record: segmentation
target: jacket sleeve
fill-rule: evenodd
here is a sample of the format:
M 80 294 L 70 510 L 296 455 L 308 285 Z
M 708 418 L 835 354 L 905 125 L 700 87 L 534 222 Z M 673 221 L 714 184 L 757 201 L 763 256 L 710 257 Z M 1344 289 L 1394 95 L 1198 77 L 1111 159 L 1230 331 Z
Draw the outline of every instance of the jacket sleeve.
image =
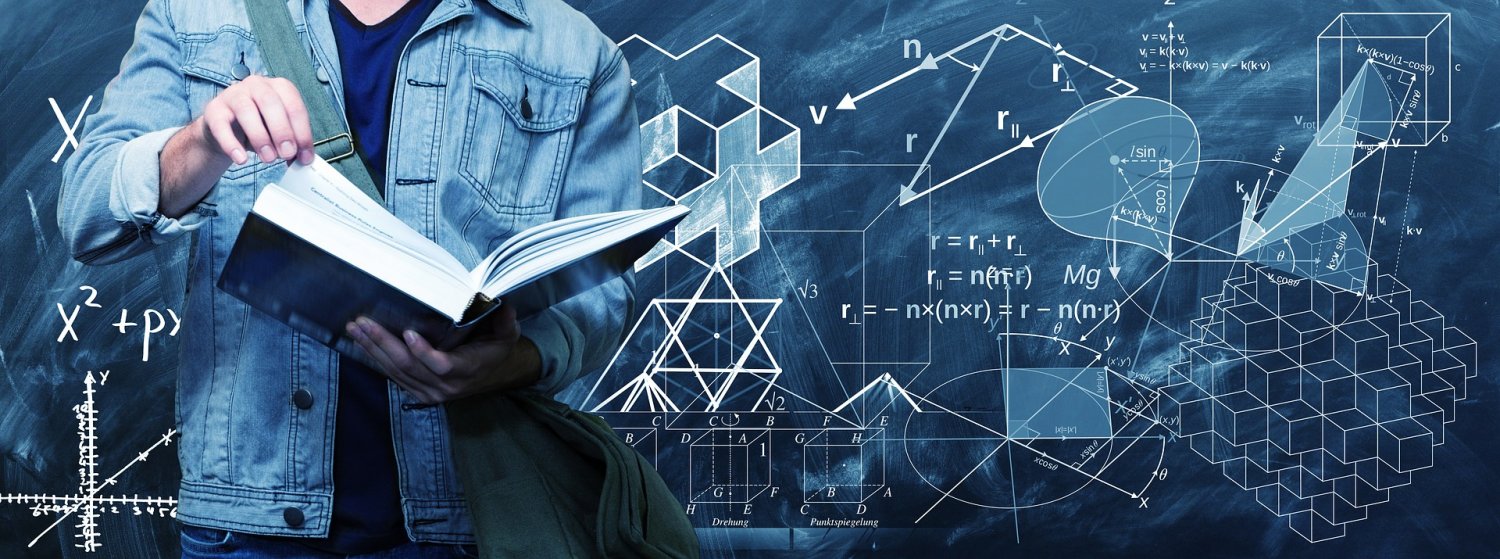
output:
M 65 164 L 58 204 L 58 224 L 74 258 L 89 265 L 120 261 L 140 254 L 199 226 L 210 212 L 197 204 L 180 218 L 170 218 L 158 213 L 160 170 L 159 155 L 167 140 L 191 118 L 179 62 L 179 51 L 166 0 L 150 0 L 137 22 L 133 43 L 123 59 L 118 75 L 106 86 L 98 112 L 86 117 L 78 147 Z
M 612 49 L 613 55 L 592 84 L 579 121 L 559 196 L 557 218 L 586 214 L 640 208 L 642 166 L 639 125 L 636 115 L 628 65 L 619 49 Z M 627 320 L 634 315 L 634 279 L 632 271 L 554 306 L 520 324 L 521 333 L 535 343 L 541 358 L 542 370 L 540 379 L 533 389 L 546 394 L 556 394 L 583 374 L 604 366 L 620 342 Z

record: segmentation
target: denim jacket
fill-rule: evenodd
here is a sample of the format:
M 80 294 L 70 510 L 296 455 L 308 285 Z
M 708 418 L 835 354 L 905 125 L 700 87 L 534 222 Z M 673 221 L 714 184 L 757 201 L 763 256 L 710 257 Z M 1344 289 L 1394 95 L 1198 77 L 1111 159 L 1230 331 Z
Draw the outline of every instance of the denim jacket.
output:
M 178 518 L 192 525 L 270 535 L 325 537 L 330 523 L 337 368 L 337 354 L 215 287 L 221 267 L 259 190 L 282 175 L 284 163 L 256 159 L 230 167 L 204 200 L 178 219 L 158 213 L 159 154 L 167 140 L 244 70 L 268 74 L 242 4 L 235 0 L 151 0 L 138 21 L 134 41 L 104 95 L 101 109 L 87 118 L 78 151 L 66 163 L 58 220 L 75 258 L 90 265 L 120 261 L 175 241 L 195 243 L 190 260 L 176 401 L 181 471 Z M 619 49 L 582 15 L 557 0 L 443 0 L 407 46 L 399 62 L 392 104 L 385 192 L 387 209 L 471 267 L 512 234 L 526 227 L 573 215 L 633 208 L 640 206 L 641 153 L 629 71 Z M 422 405 L 388 382 L 402 506 L 409 535 L 416 541 L 473 543 L 473 529 L 453 464 L 444 407 Z M 534 390 L 551 394 L 607 360 L 634 309 L 628 275 L 551 308 L 520 325 L 539 350 L 544 371 Z M 325 87 L 301 95 L 329 95 L 342 110 L 342 79 L 326 0 L 290 0 L 287 6 Z

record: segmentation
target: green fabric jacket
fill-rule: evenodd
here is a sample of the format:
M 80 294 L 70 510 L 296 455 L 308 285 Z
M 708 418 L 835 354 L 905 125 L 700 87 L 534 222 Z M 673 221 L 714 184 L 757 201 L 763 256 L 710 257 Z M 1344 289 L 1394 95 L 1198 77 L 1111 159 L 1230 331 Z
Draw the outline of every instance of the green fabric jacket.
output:
M 683 508 L 654 469 L 635 450 L 624 443 L 602 419 L 537 394 L 521 391 L 499 391 L 447 404 L 453 456 L 474 523 L 479 548 L 483 557 L 609 557 L 698 558 L 698 538 Z

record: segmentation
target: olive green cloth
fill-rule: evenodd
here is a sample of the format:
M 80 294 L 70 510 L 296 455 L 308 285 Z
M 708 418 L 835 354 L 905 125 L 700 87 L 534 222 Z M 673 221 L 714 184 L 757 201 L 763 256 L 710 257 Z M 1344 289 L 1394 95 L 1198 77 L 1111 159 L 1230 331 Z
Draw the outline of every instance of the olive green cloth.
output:
M 681 503 L 672 494 L 658 473 L 631 447 L 625 444 L 601 418 L 569 407 L 544 396 L 522 391 L 498 391 L 446 404 L 453 455 L 475 528 L 482 557 L 604 557 L 697 558 L 700 552 L 696 535 Z

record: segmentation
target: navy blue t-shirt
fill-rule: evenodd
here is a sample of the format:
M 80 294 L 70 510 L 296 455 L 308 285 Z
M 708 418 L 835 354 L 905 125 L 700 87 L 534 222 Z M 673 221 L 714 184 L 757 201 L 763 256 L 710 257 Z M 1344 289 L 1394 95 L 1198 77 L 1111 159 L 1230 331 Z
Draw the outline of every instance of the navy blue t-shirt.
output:
M 341 356 L 334 442 L 334 498 L 329 538 L 310 542 L 312 546 L 339 553 L 368 553 L 409 542 L 404 527 L 391 425 L 387 377 L 353 360 Z M 330 0 L 330 19 L 341 64 L 346 114 L 358 155 L 364 159 L 379 189 L 384 193 L 390 115 L 398 61 L 406 45 L 437 5 L 439 0 L 413 0 L 387 19 L 372 25 L 363 24 L 338 0 Z

